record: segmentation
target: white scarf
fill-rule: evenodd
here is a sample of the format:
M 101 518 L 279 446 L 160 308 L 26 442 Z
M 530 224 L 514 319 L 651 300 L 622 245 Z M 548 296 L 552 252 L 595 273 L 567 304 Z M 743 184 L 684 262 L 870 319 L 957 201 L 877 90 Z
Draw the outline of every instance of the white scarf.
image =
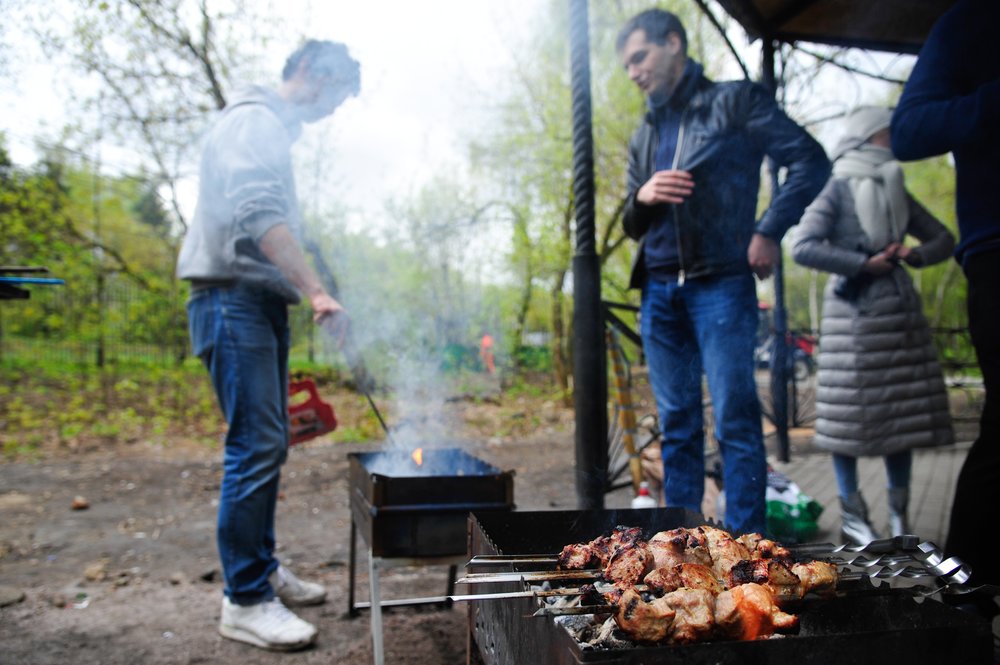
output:
M 889 149 L 866 143 L 857 148 L 846 152 L 834 163 L 833 172 L 836 177 L 848 179 L 855 203 L 856 211 L 862 228 L 871 243 L 871 250 L 876 253 L 892 242 L 901 242 L 906 233 L 909 219 L 909 209 L 901 166 Z

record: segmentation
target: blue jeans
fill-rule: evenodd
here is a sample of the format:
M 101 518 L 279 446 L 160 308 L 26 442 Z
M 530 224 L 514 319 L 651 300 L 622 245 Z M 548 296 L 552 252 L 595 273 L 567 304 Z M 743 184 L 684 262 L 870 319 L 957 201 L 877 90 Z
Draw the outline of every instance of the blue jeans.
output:
M 188 304 L 189 325 L 194 351 L 207 367 L 228 428 L 225 438 L 224 467 L 218 514 L 217 541 L 224 575 L 226 595 L 236 604 L 247 605 L 269 600 L 274 594 L 267 577 L 279 566 L 273 554 L 275 543 L 274 524 L 281 466 L 287 455 L 289 433 L 287 412 L 289 335 L 287 305 L 284 299 L 269 292 L 248 287 L 236 286 L 195 292 Z
M 910 482 L 912 463 L 912 452 L 909 448 L 889 455 L 884 456 L 888 487 L 892 489 L 908 489 Z M 837 453 L 833 453 L 832 457 L 838 488 L 838 492 L 841 497 L 847 497 L 859 489 L 857 470 L 857 458 Z
M 664 496 L 666 504 L 700 512 L 704 489 L 704 429 L 702 407 L 702 374 L 706 376 L 714 413 L 716 435 L 722 456 L 727 526 L 737 532 L 766 532 L 765 500 L 767 469 L 753 361 L 758 309 L 753 275 L 746 274 L 689 280 L 682 286 L 674 282 L 649 281 L 643 289 L 641 312 L 641 335 L 663 433 Z

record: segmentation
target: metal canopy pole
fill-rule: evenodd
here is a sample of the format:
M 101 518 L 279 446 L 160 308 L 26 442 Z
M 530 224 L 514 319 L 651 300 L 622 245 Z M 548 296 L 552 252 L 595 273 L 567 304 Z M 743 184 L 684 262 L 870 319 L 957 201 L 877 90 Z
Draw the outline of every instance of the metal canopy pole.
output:
M 772 414 L 777 436 L 777 451 L 779 461 L 789 462 L 788 403 L 788 370 L 787 317 L 784 298 L 783 261 L 779 246 L 779 259 L 774 272 L 775 303 L 773 320 L 775 331 L 773 345 L 770 358 Z M 770 39 L 763 39 L 762 70 L 763 83 L 775 96 L 777 91 L 775 71 L 775 42 Z M 777 166 L 770 161 L 772 199 L 779 187 Z
M 593 151 L 588 4 L 587 0 L 569 0 L 574 170 L 574 193 L 576 228 L 576 249 L 572 264 L 574 296 L 573 337 L 576 470 L 577 503 L 579 509 L 603 509 L 607 481 L 607 364 L 600 294 L 600 267 L 595 248 L 595 190 L 593 168 Z

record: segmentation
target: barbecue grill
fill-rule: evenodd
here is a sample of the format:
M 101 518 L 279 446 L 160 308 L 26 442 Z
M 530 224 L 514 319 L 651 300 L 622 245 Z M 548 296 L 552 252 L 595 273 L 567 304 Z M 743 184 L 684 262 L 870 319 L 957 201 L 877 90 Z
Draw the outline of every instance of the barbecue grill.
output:
M 458 564 L 467 560 L 469 514 L 474 511 L 482 515 L 513 510 L 513 471 L 503 472 L 458 448 L 422 449 L 419 464 L 410 452 L 398 450 L 348 454 L 351 524 L 348 602 L 350 616 L 357 616 L 360 609 L 370 609 L 375 665 L 383 663 L 381 611 L 382 607 L 435 603 L 441 605 L 450 605 L 447 595 L 452 593 Z M 444 597 L 394 602 L 382 600 L 379 587 L 379 570 L 384 567 L 449 565 L 448 589 Z M 370 603 L 355 602 L 356 543 L 358 530 L 369 548 Z
M 832 599 L 805 599 L 791 609 L 800 619 L 798 634 L 745 642 L 709 642 L 686 645 L 632 645 L 617 649 L 595 648 L 579 641 L 552 616 L 534 616 L 542 606 L 535 597 L 485 599 L 469 604 L 469 627 L 483 661 L 488 665 L 533 665 L 610 664 L 647 665 L 753 663 L 763 665 L 793 664 L 894 663 L 941 665 L 948 663 L 990 663 L 993 654 L 990 623 L 931 599 L 920 600 L 913 590 L 863 578 L 843 585 L 844 590 Z M 693 527 L 706 523 L 702 515 L 687 510 L 668 509 L 522 512 L 500 515 L 474 514 L 470 523 L 470 552 L 474 555 L 503 555 L 507 562 L 489 565 L 493 571 L 515 572 L 541 569 L 538 559 L 519 562 L 511 559 L 519 555 L 559 552 L 565 544 L 589 541 L 619 525 L 640 526 L 647 534 L 679 527 Z M 514 574 L 512 580 L 489 585 L 492 592 L 523 592 L 529 587 Z

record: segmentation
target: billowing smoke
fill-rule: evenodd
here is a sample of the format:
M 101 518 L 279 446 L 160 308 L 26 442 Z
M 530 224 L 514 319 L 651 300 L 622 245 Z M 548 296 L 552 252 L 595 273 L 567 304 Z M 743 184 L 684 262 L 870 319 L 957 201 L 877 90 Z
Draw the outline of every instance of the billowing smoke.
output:
M 454 434 L 460 429 L 447 407 L 450 399 L 496 390 L 495 378 L 476 371 L 477 347 L 482 331 L 488 329 L 496 339 L 500 331 L 483 324 L 492 318 L 495 325 L 497 314 L 485 305 L 481 286 L 470 283 L 461 268 L 461 234 L 450 228 L 452 237 L 435 244 L 431 241 L 415 251 L 400 249 L 403 244 L 379 247 L 370 237 L 339 235 L 324 254 L 324 260 L 336 274 L 341 300 L 350 314 L 353 339 L 377 386 L 372 396 L 386 420 L 391 433 L 386 439 L 387 447 L 411 451 L 417 448 L 463 447 Z M 336 352 L 328 346 L 327 357 L 333 360 Z

